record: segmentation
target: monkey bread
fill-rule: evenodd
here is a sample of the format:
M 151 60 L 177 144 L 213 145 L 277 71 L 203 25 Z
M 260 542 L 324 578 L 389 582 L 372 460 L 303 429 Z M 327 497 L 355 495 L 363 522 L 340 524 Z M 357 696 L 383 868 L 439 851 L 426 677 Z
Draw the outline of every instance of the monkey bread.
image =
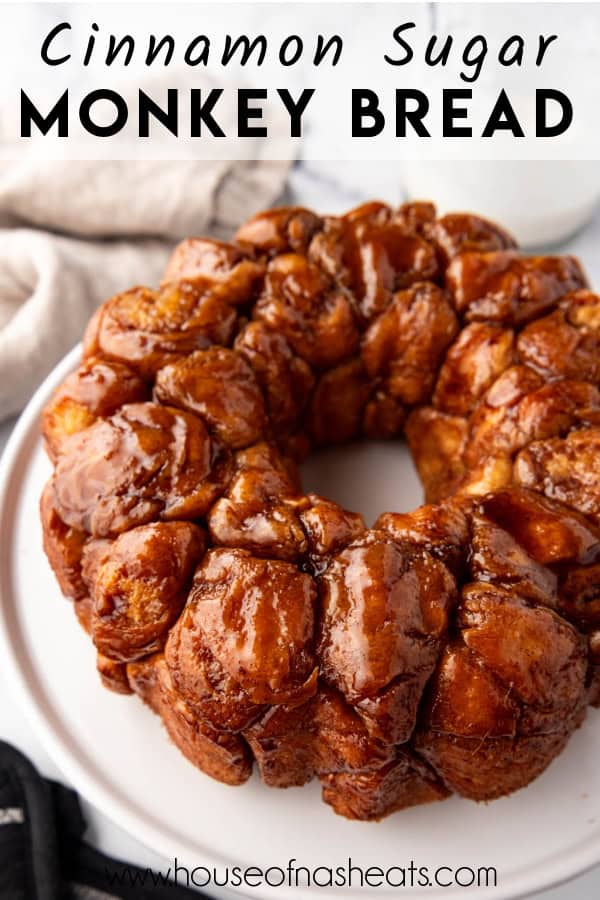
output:
M 45 550 L 60 586 L 95 645 L 101 681 L 114 691 L 138 694 L 161 718 L 171 739 L 194 765 L 225 784 L 242 784 L 255 764 L 265 784 L 281 788 L 320 779 L 324 801 L 345 817 L 368 820 L 455 793 L 480 802 L 522 788 L 544 771 L 600 696 L 600 298 L 590 291 L 578 260 L 568 256 L 524 256 L 504 229 L 469 213 L 439 216 L 429 202 L 391 207 L 374 201 L 336 218 L 293 207 L 268 210 L 242 225 L 231 244 L 195 237 L 176 247 L 159 287 L 135 287 L 104 302 L 86 328 L 81 365 L 56 391 L 43 414 L 43 435 L 55 471 L 40 500 Z M 411 512 L 387 511 L 368 529 L 360 515 L 302 489 L 296 465 L 318 446 L 359 439 L 406 439 L 424 488 L 426 504 Z

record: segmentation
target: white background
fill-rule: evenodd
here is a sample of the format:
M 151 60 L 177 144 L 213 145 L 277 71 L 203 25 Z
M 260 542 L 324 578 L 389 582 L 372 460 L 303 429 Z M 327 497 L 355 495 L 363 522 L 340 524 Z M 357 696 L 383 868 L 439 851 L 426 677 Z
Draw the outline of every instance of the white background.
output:
M 289 124 L 274 89 L 288 87 L 296 97 L 302 87 L 317 89 L 307 108 L 301 153 L 308 159 L 338 159 L 439 158 L 450 153 L 456 158 L 531 158 L 600 159 L 600 126 L 596 112 L 600 102 L 600 59 L 596 47 L 600 26 L 600 7 L 596 4 L 552 3 L 458 3 L 265 3 L 145 4 L 142 16 L 139 3 L 19 4 L 7 12 L 0 3 L 0 74 L 5 102 L 0 112 L 0 156 L 7 158 L 25 153 L 74 158 L 254 158 L 254 140 L 236 138 L 233 127 L 235 90 L 242 85 L 269 89 L 265 112 L 269 129 L 269 158 L 290 158 L 300 151 L 298 140 L 288 140 Z M 118 89 L 129 101 L 130 119 L 123 132 L 112 138 L 92 138 L 78 125 L 78 103 L 92 88 Z M 38 141 L 20 140 L 19 93 L 23 87 L 42 111 L 50 109 L 68 86 L 71 109 L 69 139 L 40 136 Z M 535 140 L 533 120 L 535 87 L 561 89 L 572 99 L 574 122 L 563 137 Z M 219 104 L 228 138 L 187 139 L 190 87 L 224 87 Z M 157 127 L 146 141 L 137 137 L 137 89 L 141 87 L 163 106 L 168 88 L 180 89 L 180 134 L 178 138 Z M 394 90 L 412 86 L 427 92 L 431 106 L 427 122 L 432 138 L 418 138 L 410 129 L 406 139 L 394 135 Z M 350 92 L 352 88 L 376 89 L 388 124 L 378 137 L 351 138 Z M 466 102 L 474 137 L 441 140 L 441 89 L 471 88 L 473 99 Z M 243 35 L 266 34 L 270 47 L 263 66 L 220 66 L 224 35 Z M 505 88 L 526 132 L 522 139 L 501 133 L 490 139 L 478 138 L 501 88 Z M 484 33 L 489 48 L 479 79 L 470 85 L 461 79 L 463 49 L 472 36 Z M 111 33 L 134 35 L 137 49 L 128 69 L 119 60 L 108 69 L 101 54 Z M 317 33 L 342 35 L 345 47 L 337 68 L 311 63 Z M 150 33 L 174 35 L 178 48 L 169 66 L 142 64 Z M 40 46 L 51 28 L 67 20 L 73 29 L 57 38 L 53 54 L 72 52 L 72 58 L 62 66 L 48 67 L 40 58 Z M 199 33 L 211 37 L 210 63 L 206 68 L 177 65 L 188 42 Z M 412 20 L 417 27 L 406 34 L 416 54 L 408 66 L 396 67 L 385 62 L 384 53 L 397 59 L 399 50 L 391 35 L 395 26 Z M 426 67 L 423 61 L 423 51 L 432 33 L 455 39 L 447 66 Z M 516 33 L 525 37 L 526 47 L 522 68 L 499 66 L 496 55 L 505 40 Z M 301 63 L 285 69 L 278 63 L 277 52 L 282 39 L 291 33 L 303 36 L 306 51 Z M 539 69 L 535 65 L 539 35 L 558 34 Z M 94 21 L 100 26 L 91 65 L 84 68 L 82 61 Z

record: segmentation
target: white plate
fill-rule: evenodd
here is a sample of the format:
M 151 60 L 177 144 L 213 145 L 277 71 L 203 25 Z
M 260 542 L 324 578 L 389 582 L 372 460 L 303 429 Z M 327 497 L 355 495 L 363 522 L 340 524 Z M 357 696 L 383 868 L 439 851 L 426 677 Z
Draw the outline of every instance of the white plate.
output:
M 561 756 L 530 788 L 486 806 L 457 799 L 401 812 L 378 824 L 354 823 L 338 817 L 320 802 L 318 785 L 282 791 L 264 788 L 256 776 L 241 788 L 225 787 L 194 769 L 167 740 L 158 720 L 135 698 L 119 697 L 102 688 L 97 677 L 92 647 L 60 593 L 43 555 L 37 501 L 50 470 L 38 437 L 38 416 L 51 391 L 77 363 L 78 348 L 66 357 L 37 392 L 17 426 L 4 456 L 0 486 L 0 538 L 1 558 L 0 659 L 25 712 L 68 781 L 104 813 L 162 856 L 192 866 L 224 867 L 233 865 L 286 866 L 290 857 L 309 867 L 345 865 L 349 856 L 360 867 L 439 866 L 496 866 L 499 886 L 491 889 L 418 887 L 402 893 L 424 898 L 515 897 L 542 889 L 574 875 L 600 861 L 600 715 L 594 710 Z M 409 508 L 418 502 L 415 479 L 407 453 L 396 444 L 350 452 L 340 464 L 340 455 L 324 454 L 308 466 L 308 481 L 343 500 L 345 490 L 369 512 L 385 507 Z M 349 890 L 320 890 L 322 897 L 389 895 L 388 888 L 353 888 Z M 306 898 L 307 888 L 248 891 L 254 896 Z

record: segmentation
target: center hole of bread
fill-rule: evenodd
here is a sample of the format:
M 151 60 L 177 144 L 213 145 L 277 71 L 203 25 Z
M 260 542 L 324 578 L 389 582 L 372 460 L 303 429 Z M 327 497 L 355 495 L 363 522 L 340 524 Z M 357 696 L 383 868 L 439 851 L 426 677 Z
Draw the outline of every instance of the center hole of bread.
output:
M 423 491 L 408 448 L 404 442 L 396 440 L 384 442 L 359 442 L 314 451 L 301 467 L 302 482 L 304 491 L 318 493 L 338 503 L 348 509 L 362 514 L 369 527 L 382 512 L 407 512 L 423 503 Z

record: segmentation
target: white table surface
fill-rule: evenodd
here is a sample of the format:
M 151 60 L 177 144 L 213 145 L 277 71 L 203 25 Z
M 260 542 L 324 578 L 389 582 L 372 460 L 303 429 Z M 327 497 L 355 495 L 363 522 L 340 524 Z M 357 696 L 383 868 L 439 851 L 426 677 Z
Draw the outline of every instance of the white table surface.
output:
M 337 211 L 365 199 L 364 189 L 343 187 L 351 182 L 336 164 L 320 164 L 319 173 L 314 172 L 314 163 L 311 168 L 301 166 L 295 170 L 290 181 L 289 199 L 301 199 L 302 203 L 324 210 Z M 164 867 L 165 861 L 144 847 L 88 804 L 82 797 L 89 828 L 87 835 L 88 840 L 110 854 L 145 866 Z M 15 706 L 6 686 L 0 680 L 0 737 L 11 742 L 24 751 L 45 775 L 61 780 L 61 774 L 30 728 L 22 712 Z M 600 216 L 600 210 L 589 226 L 560 248 L 560 252 L 573 252 L 581 257 L 593 284 L 600 286 Z M 564 885 L 538 895 L 543 900 L 597 900 L 600 896 L 600 864 L 599 867 Z M 386 191 L 376 189 L 376 185 L 371 184 L 369 193 L 387 196 L 392 202 L 402 198 L 390 196 L 390 164 L 380 167 L 375 180 L 388 187 Z M 0 453 L 14 425 L 14 420 L 0 423 Z

